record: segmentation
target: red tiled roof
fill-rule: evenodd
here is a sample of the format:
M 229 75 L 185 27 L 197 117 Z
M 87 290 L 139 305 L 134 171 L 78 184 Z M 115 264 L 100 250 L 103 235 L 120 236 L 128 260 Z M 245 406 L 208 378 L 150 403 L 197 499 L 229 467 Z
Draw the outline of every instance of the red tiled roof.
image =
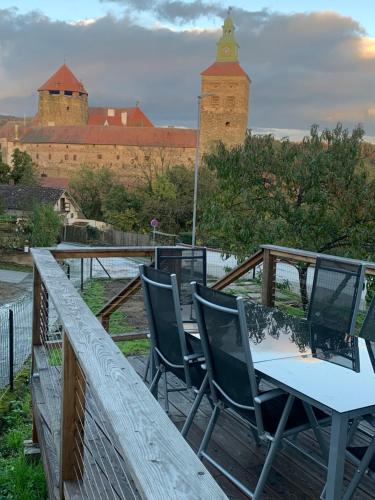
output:
M 138 106 L 134 107 L 124 108 L 89 107 L 88 125 L 104 125 L 117 126 L 140 127 L 153 127 L 153 124 Z M 126 112 L 126 116 L 122 115 Z
M 244 71 L 238 62 L 215 62 L 200 74 L 206 76 L 244 76 L 248 77 L 247 73 Z
M 50 90 L 57 90 L 79 92 L 86 94 L 88 94 L 82 83 L 75 76 L 67 65 L 63 64 L 37 91 Z
M 15 125 L 18 125 L 18 134 L 19 138 L 22 138 L 24 134 L 32 129 L 35 123 L 34 120 L 27 120 L 25 126 L 23 118 L 18 120 L 12 120 L 5 123 L 0 129 L 0 139 L 5 138 L 10 141 L 13 141 L 15 137 Z
M 39 180 L 40 185 L 44 187 L 67 189 L 69 185 L 69 178 L 46 177 L 41 177 Z
M 22 137 L 22 143 L 47 143 L 72 144 L 122 145 L 131 146 L 181 147 L 192 148 L 196 148 L 196 130 L 190 129 L 145 127 L 129 127 L 107 126 L 84 125 L 82 126 L 64 126 L 42 127 L 34 127 L 26 134 Z

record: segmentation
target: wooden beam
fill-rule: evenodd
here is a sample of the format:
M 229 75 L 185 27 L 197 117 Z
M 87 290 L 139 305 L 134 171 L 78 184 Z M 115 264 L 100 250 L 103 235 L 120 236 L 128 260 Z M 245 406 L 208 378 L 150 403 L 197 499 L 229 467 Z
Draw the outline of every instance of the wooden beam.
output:
M 74 481 L 81 478 L 84 470 L 83 459 L 84 453 L 83 444 L 85 396 L 84 380 L 81 373 L 75 353 L 70 343 L 68 335 L 64 333 L 63 340 L 63 366 L 61 412 L 61 424 L 60 465 L 59 482 L 61 499 L 64 500 L 64 482 L 69 481 Z
M 263 273 L 262 296 L 262 304 L 269 307 L 274 307 L 275 289 L 276 262 L 276 258 L 272 255 L 270 250 L 264 248 L 263 259 Z
M 103 327 L 108 329 L 109 317 L 115 311 L 141 288 L 141 281 L 139 275 L 138 277 L 133 278 L 130 282 L 105 304 L 96 315 L 97 317 L 101 317 Z
M 32 249 L 32 255 L 74 352 L 78 362 L 84 370 L 87 381 L 90 385 L 90 391 L 100 412 L 105 416 L 106 424 L 111 434 L 116 437 L 116 446 L 120 450 L 135 485 L 143 499 L 154 500 L 199 498 L 201 500 L 221 500 L 227 498 L 216 482 L 157 402 L 113 341 L 89 309 L 48 250 L 42 249 Z
M 238 266 L 232 270 L 213 284 L 212 287 L 217 290 L 221 290 L 241 277 L 262 262 L 263 258 L 263 250 L 259 250 L 254 254 Z
M 33 374 L 35 366 L 34 350 L 34 346 L 41 345 L 41 337 L 40 332 L 41 326 L 40 322 L 41 308 L 41 278 L 38 269 L 34 264 L 33 296 L 33 308 L 32 331 L 32 344 L 31 348 L 32 358 L 32 363 L 31 374 Z M 33 411 L 32 422 L 32 443 L 38 443 L 38 436 L 37 429 L 35 421 L 35 415 Z
M 151 246 L 139 247 L 80 247 L 64 249 L 58 249 L 56 248 L 50 249 L 53 256 L 57 259 L 80 258 L 94 258 L 105 257 L 109 258 L 114 257 L 153 257 L 155 252 L 155 247 Z

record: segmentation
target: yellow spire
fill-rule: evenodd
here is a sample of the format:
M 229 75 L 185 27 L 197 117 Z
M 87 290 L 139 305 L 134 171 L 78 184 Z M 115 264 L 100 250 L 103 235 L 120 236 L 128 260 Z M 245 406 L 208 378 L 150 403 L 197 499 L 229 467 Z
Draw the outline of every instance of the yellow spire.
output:
M 216 62 L 238 62 L 238 50 L 239 46 L 236 41 L 234 35 L 235 27 L 232 19 L 230 16 L 230 9 L 228 9 L 228 17 L 224 20 L 223 29 L 223 35 L 217 43 L 217 51 Z

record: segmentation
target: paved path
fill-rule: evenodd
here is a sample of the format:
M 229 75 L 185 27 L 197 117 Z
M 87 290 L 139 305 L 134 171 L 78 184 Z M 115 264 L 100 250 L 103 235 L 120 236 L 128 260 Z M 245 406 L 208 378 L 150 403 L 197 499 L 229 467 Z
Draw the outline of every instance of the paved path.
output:
M 0 269 L 0 282 L 10 283 L 17 284 L 21 283 L 24 279 L 28 277 L 30 273 L 15 271 L 8 270 L 4 270 Z M 1 263 L 0 266 L 1 268 Z

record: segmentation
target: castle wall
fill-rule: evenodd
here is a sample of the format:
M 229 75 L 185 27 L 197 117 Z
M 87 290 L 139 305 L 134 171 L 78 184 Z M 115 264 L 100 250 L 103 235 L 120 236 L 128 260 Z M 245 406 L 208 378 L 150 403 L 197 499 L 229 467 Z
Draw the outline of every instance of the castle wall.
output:
M 201 89 L 201 113 L 200 144 L 202 152 L 209 152 L 215 142 L 220 140 L 229 147 L 243 143 L 246 133 L 248 121 L 249 95 L 250 86 L 249 79 L 245 76 L 202 76 Z M 204 96 L 204 94 L 213 94 L 209 95 Z
M 41 176 L 64 178 L 71 178 L 83 164 L 95 168 L 105 166 L 111 169 L 122 184 L 129 187 L 133 186 L 141 180 L 163 171 L 169 166 L 182 165 L 194 167 L 195 148 L 140 147 L 136 146 L 110 145 L 64 144 L 20 144 L 8 143 L 8 155 L 12 153 L 15 147 L 27 152 L 38 167 Z
M 43 126 L 74 125 L 82 125 L 87 124 L 88 118 L 88 105 L 87 94 L 76 92 L 72 92 L 72 95 L 65 95 L 64 91 L 62 91 L 58 94 L 51 94 L 48 90 L 39 91 L 38 120 L 38 125 Z

